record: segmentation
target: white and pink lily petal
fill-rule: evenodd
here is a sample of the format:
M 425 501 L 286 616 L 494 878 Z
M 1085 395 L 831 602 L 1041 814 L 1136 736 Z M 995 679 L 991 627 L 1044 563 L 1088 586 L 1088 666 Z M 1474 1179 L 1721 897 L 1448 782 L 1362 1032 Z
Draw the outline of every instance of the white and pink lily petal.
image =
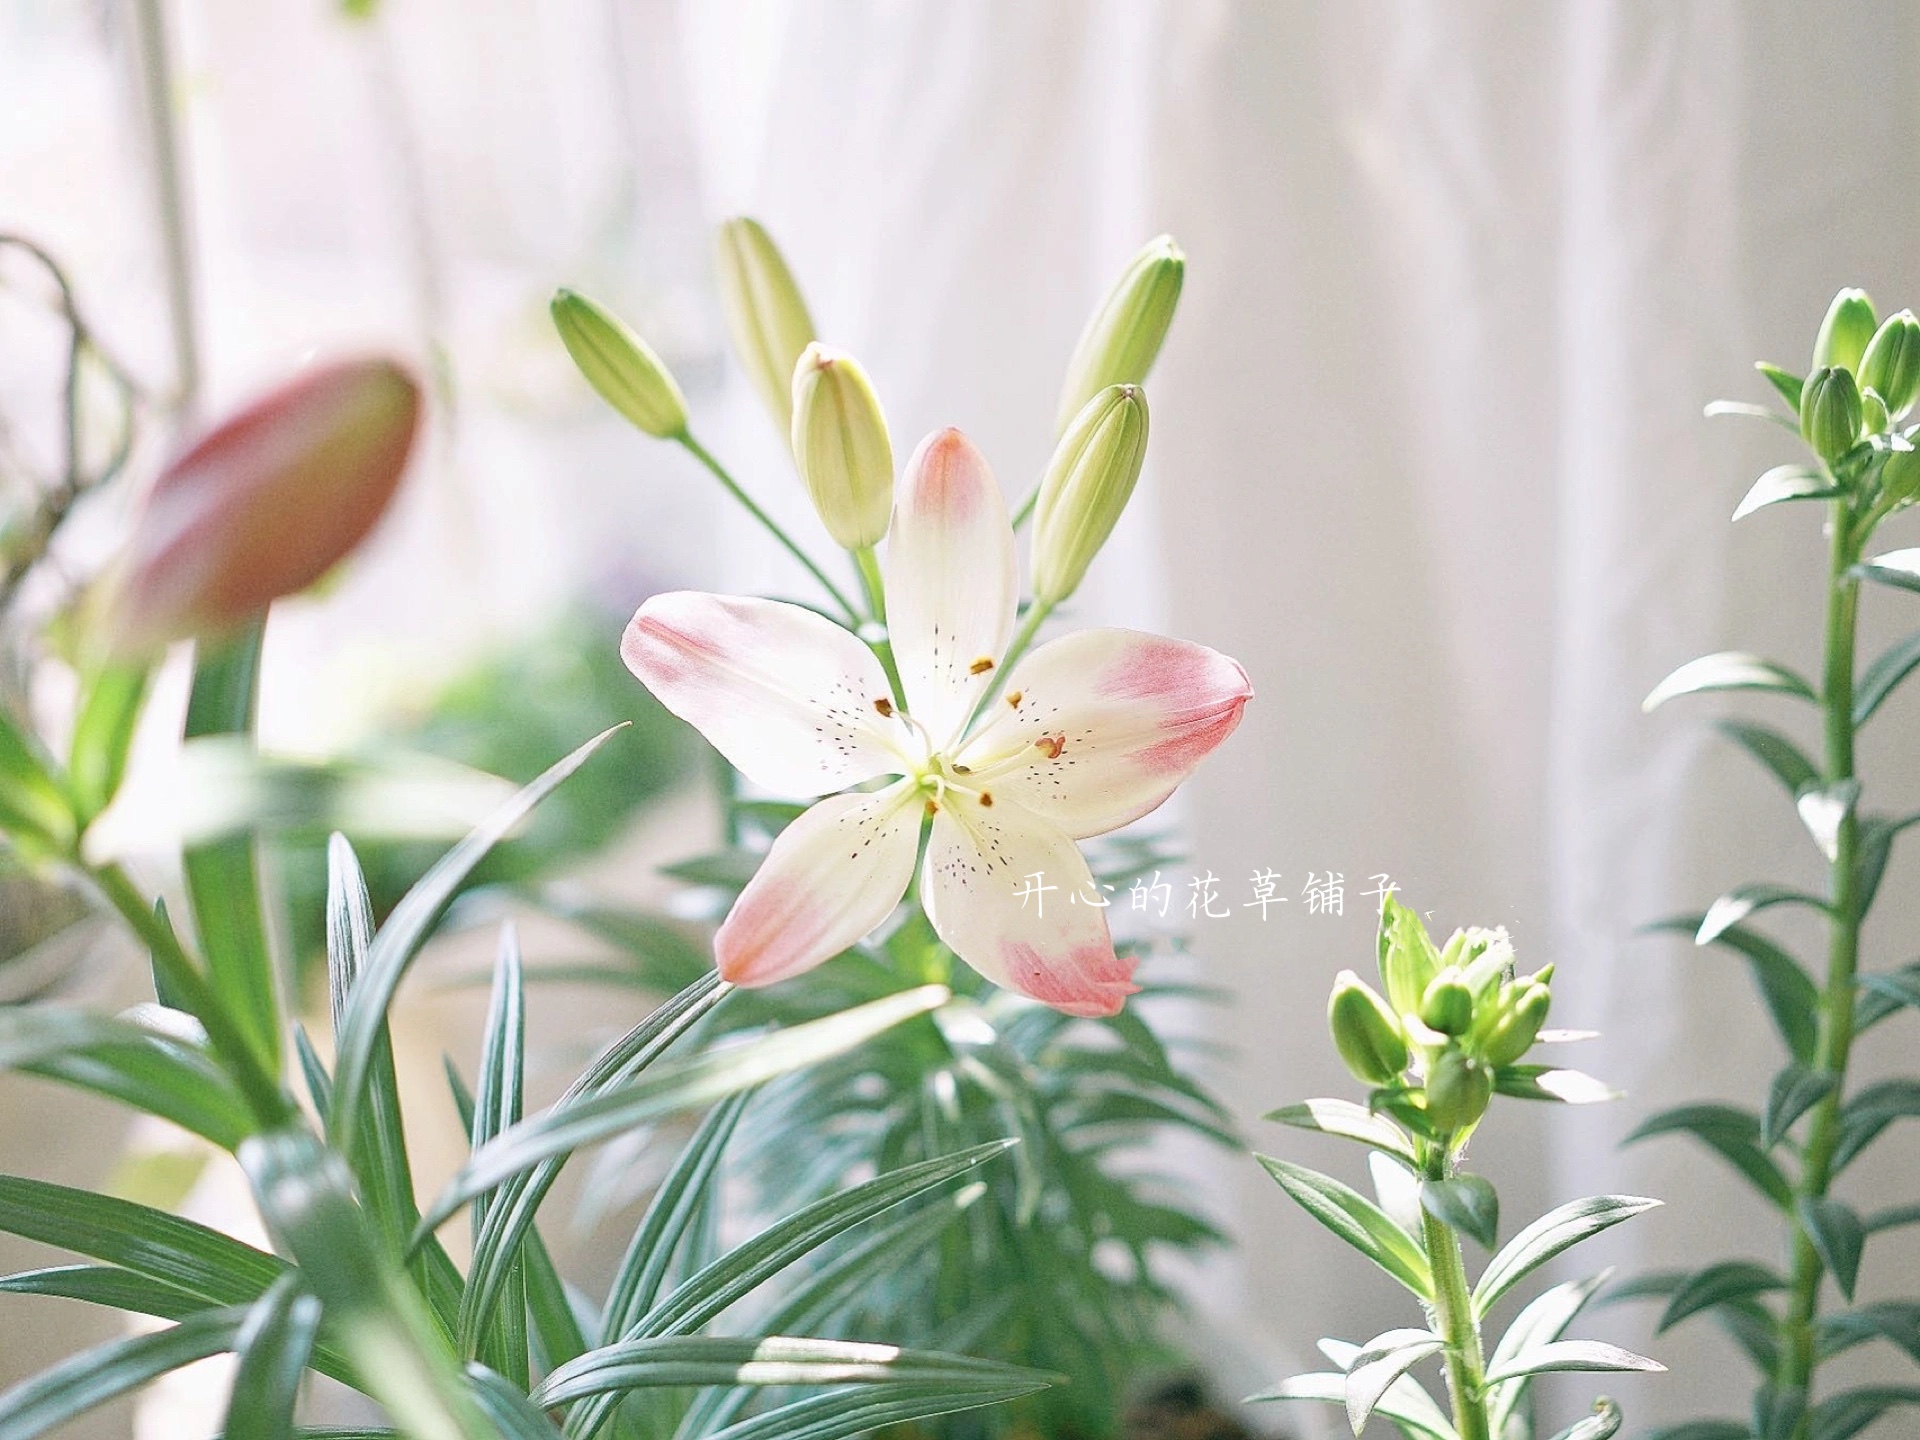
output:
M 990 714 L 974 717 L 1000 667 L 1016 620 L 1017 576 L 1006 504 L 982 456 L 957 430 L 934 434 L 917 449 L 898 488 L 884 575 L 890 634 L 906 707 L 898 706 L 875 655 L 851 633 L 799 606 L 686 592 L 656 596 L 639 609 L 622 642 L 625 662 L 671 711 L 694 725 L 751 781 L 780 792 L 815 796 L 898 776 L 891 784 L 823 798 L 781 834 L 715 937 L 720 973 L 741 985 L 765 985 L 798 974 L 849 947 L 887 921 L 910 883 L 924 822 L 931 817 L 921 897 L 937 934 L 963 960 L 990 980 L 1074 1015 L 1114 1015 L 1133 991 L 1132 962 L 1116 954 L 1092 878 L 1074 841 L 1110 831 L 1155 809 L 1233 729 L 1252 690 L 1236 662 L 1203 646 L 1122 630 L 1083 631 L 1046 644 L 1016 664 Z

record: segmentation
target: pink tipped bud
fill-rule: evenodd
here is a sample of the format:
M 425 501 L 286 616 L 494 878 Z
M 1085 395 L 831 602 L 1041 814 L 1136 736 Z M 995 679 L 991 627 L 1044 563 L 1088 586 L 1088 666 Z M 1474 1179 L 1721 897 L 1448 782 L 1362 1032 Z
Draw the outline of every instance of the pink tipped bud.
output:
M 360 359 L 319 366 L 270 392 L 219 424 L 168 465 L 153 484 L 126 551 L 111 612 L 110 643 L 123 653 L 151 650 L 179 638 L 229 633 L 265 612 L 273 600 L 309 587 L 361 543 L 381 518 L 396 491 L 414 440 L 420 408 L 419 386 L 403 368 L 387 359 Z

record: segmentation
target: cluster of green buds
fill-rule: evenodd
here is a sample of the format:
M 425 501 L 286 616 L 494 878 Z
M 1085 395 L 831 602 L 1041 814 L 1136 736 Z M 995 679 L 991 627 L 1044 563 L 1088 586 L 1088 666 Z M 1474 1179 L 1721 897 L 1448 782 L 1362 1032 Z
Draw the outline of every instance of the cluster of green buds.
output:
M 1920 398 L 1920 320 L 1906 308 L 1880 322 L 1865 291 L 1846 287 L 1834 297 L 1818 332 L 1805 378 L 1764 363 L 1759 368 L 1796 412 L 1801 437 L 1830 472 L 1834 488 L 1776 486 L 1750 499 L 1740 514 L 1774 499 L 1814 498 L 1839 492 L 1854 496 L 1882 515 L 1913 501 L 1920 492 L 1920 455 L 1914 450 L 1917 427 L 1901 425 Z
M 887 533 L 895 481 L 893 449 L 882 408 L 867 373 L 853 356 L 819 343 L 810 310 L 786 259 L 764 225 L 739 216 L 719 226 L 717 248 L 719 288 L 733 348 L 754 388 L 790 445 L 795 465 L 826 531 L 872 575 L 872 549 Z M 1168 334 L 1183 283 L 1185 258 L 1170 237 L 1160 236 L 1137 253 L 1094 311 L 1067 365 L 1055 452 L 1019 517 L 1034 520 L 1035 600 L 1050 610 L 1074 593 L 1132 497 L 1144 460 L 1149 425 L 1143 384 Z M 550 307 L 559 336 L 585 379 L 622 416 L 649 436 L 681 443 L 708 460 L 691 437 L 684 396 L 666 365 L 639 335 L 605 307 L 570 290 L 561 290 Z
M 1418 915 L 1388 895 L 1382 907 L 1377 947 L 1384 996 L 1350 970 L 1339 973 L 1329 1003 L 1329 1025 L 1337 1048 L 1354 1076 L 1374 1088 L 1371 1104 L 1434 1139 L 1463 1139 L 1485 1112 L 1497 1088 L 1525 1094 L 1534 1075 L 1520 1064 L 1539 1038 L 1551 1004 L 1552 965 L 1525 977 L 1516 973 L 1513 951 L 1504 930 L 1457 929 L 1443 947 L 1435 945 Z

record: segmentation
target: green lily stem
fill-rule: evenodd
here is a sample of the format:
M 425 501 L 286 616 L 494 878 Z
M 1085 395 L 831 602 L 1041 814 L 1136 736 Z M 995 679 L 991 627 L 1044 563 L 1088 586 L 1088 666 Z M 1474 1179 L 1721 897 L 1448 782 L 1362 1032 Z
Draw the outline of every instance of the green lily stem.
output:
M 1460 1440 L 1492 1440 L 1483 1390 L 1484 1361 L 1479 1326 L 1466 1275 L 1460 1238 L 1448 1225 L 1423 1208 L 1421 1239 L 1434 1281 L 1433 1319 L 1435 1331 L 1446 1340 L 1445 1363 L 1455 1431 Z M 1428 1166 L 1431 1179 L 1450 1179 L 1452 1160 L 1444 1150 L 1436 1150 L 1436 1160 Z
M 886 625 L 886 611 L 884 585 L 879 563 L 872 545 L 851 552 L 857 565 L 872 621 L 879 626 Z M 903 685 L 889 638 L 873 638 L 862 636 L 884 669 L 891 689 L 895 705 L 904 711 L 908 708 Z
M 1038 631 L 1054 608 L 1052 603 L 1036 599 L 1032 603 L 999 664 L 987 689 L 969 720 L 969 729 L 978 722 L 1001 692 L 1018 661 L 1030 647 Z
M 1835 1086 L 1814 1109 L 1794 1191 L 1792 1266 L 1776 1383 L 1782 1388 L 1809 1389 L 1818 1360 L 1814 1327 L 1824 1266 L 1799 1211 L 1801 1201 L 1824 1199 L 1831 1181 L 1833 1159 L 1839 1139 L 1846 1073 L 1855 1026 L 1855 984 L 1861 924 L 1857 874 L 1858 824 L 1851 806 L 1841 820 L 1830 870 L 1828 966 L 1820 1006 L 1815 1063 L 1818 1072 L 1835 1077 Z M 1846 501 L 1833 502 L 1822 701 L 1824 714 L 1824 783 L 1830 787 L 1854 779 L 1854 676 L 1858 583 L 1850 574 L 1871 525 L 1856 527 Z M 1810 1434 L 1810 1418 L 1803 1417 L 1793 1436 L 1802 1440 Z
M 296 1113 L 282 1089 L 260 1064 L 255 1051 L 228 1016 L 199 966 L 189 957 L 169 925 L 159 915 L 120 865 L 83 866 L 88 877 L 152 954 L 154 965 L 166 988 L 205 1028 L 209 1041 L 263 1128 L 274 1128 L 286 1123 Z
M 750 498 L 721 463 L 688 432 L 683 432 L 675 439 L 710 471 L 735 500 L 753 516 L 816 580 L 841 610 L 852 627 L 857 628 L 862 618 L 860 612 L 845 594 L 771 516 Z

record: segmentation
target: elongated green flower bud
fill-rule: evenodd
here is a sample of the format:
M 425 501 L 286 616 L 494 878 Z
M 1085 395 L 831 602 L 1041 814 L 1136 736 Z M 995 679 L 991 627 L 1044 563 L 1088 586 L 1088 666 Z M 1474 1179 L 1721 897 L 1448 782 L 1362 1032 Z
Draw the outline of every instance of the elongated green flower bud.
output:
M 1136 385 L 1115 385 L 1101 391 L 1077 415 L 1057 445 L 1041 484 L 1035 511 L 1033 547 L 1033 577 L 1036 600 L 1055 605 L 1073 593 L 1127 505 L 1143 466 L 1148 436 L 1148 411 L 1144 394 Z
M 1490 1067 L 1459 1049 L 1449 1048 L 1440 1058 L 1426 1084 L 1427 1116 L 1438 1129 L 1456 1132 L 1475 1124 L 1486 1111 L 1493 1092 L 1493 1077 Z
M 1894 420 L 1904 416 L 1920 396 L 1920 323 L 1911 310 L 1902 310 L 1883 323 L 1864 352 L 1859 373 L 1860 384 L 1877 391 Z
M 1329 1002 L 1329 1026 L 1338 1051 L 1352 1073 L 1365 1084 L 1376 1085 L 1389 1083 L 1404 1071 L 1409 1061 L 1409 1050 L 1401 1027 L 1380 996 L 1349 969 L 1338 974 Z
M 1517 1063 L 1532 1047 L 1547 1017 L 1551 1002 L 1550 987 L 1535 980 L 1518 982 L 1510 993 L 1504 991 L 1494 1019 L 1479 1047 L 1483 1058 L 1495 1069 Z
M 1903 450 L 1895 450 L 1886 459 L 1882 472 L 1882 490 L 1884 499 L 1893 507 L 1911 503 L 1916 497 L 1920 497 L 1920 452 L 1910 448 Z
M 1184 276 L 1184 255 L 1169 235 L 1152 240 L 1136 255 L 1089 320 L 1070 359 L 1060 401 L 1056 429 L 1062 434 L 1093 396 L 1112 385 L 1139 385 L 1147 378 L 1161 348 L 1177 307 Z
M 1810 368 L 1817 370 L 1823 367 L 1843 368 L 1857 375 L 1861 369 L 1862 358 L 1876 327 L 1874 308 L 1865 291 L 1857 288 L 1843 288 L 1835 296 L 1817 334 Z
M 814 325 L 798 286 L 782 255 L 762 225 L 749 217 L 736 217 L 720 225 L 717 242 L 721 296 L 735 351 L 784 435 L 791 430 L 792 378 L 800 355 L 815 338 Z
M 664 440 L 686 434 L 687 422 L 684 397 L 672 375 L 647 343 L 604 307 L 570 290 L 560 289 L 551 300 L 550 312 L 558 333 L 579 370 L 593 388 L 625 418 L 645 433 Z
M 1427 989 L 1441 969 L 1438 955 L 1418 915 L 1389 895 L 1383 901 L 1379 955 L 1381 975 L 1393 1011 L 1397 1014 L 1418 1014 Z
M 891 511 L 894 476 L 893 456 L 884 416 L 866 373 L 853 357 L 813 342 L 804 350 L 792 378 L 792 449 L 798 469 L 827 531 L 844 549 L 855 550 L 874 545 L 886 535 Z
M 1860 441 L 1863 415 L 1861 398 L 1852 374 L 1844 369 L 1820 368 L 1807 377 L 1803 390 L 1800 420 L 1802 436 L 1816 453 L 1831 464 Z
M 1426 988 L 1419 1014 L 1423 1023 L 1433 1030 L 1448 1036 L 1456 1036 L 1466 1033 L 1474 1019 L 1474 996 L 1457 970 L 1449 969 L 1441 972 Z

